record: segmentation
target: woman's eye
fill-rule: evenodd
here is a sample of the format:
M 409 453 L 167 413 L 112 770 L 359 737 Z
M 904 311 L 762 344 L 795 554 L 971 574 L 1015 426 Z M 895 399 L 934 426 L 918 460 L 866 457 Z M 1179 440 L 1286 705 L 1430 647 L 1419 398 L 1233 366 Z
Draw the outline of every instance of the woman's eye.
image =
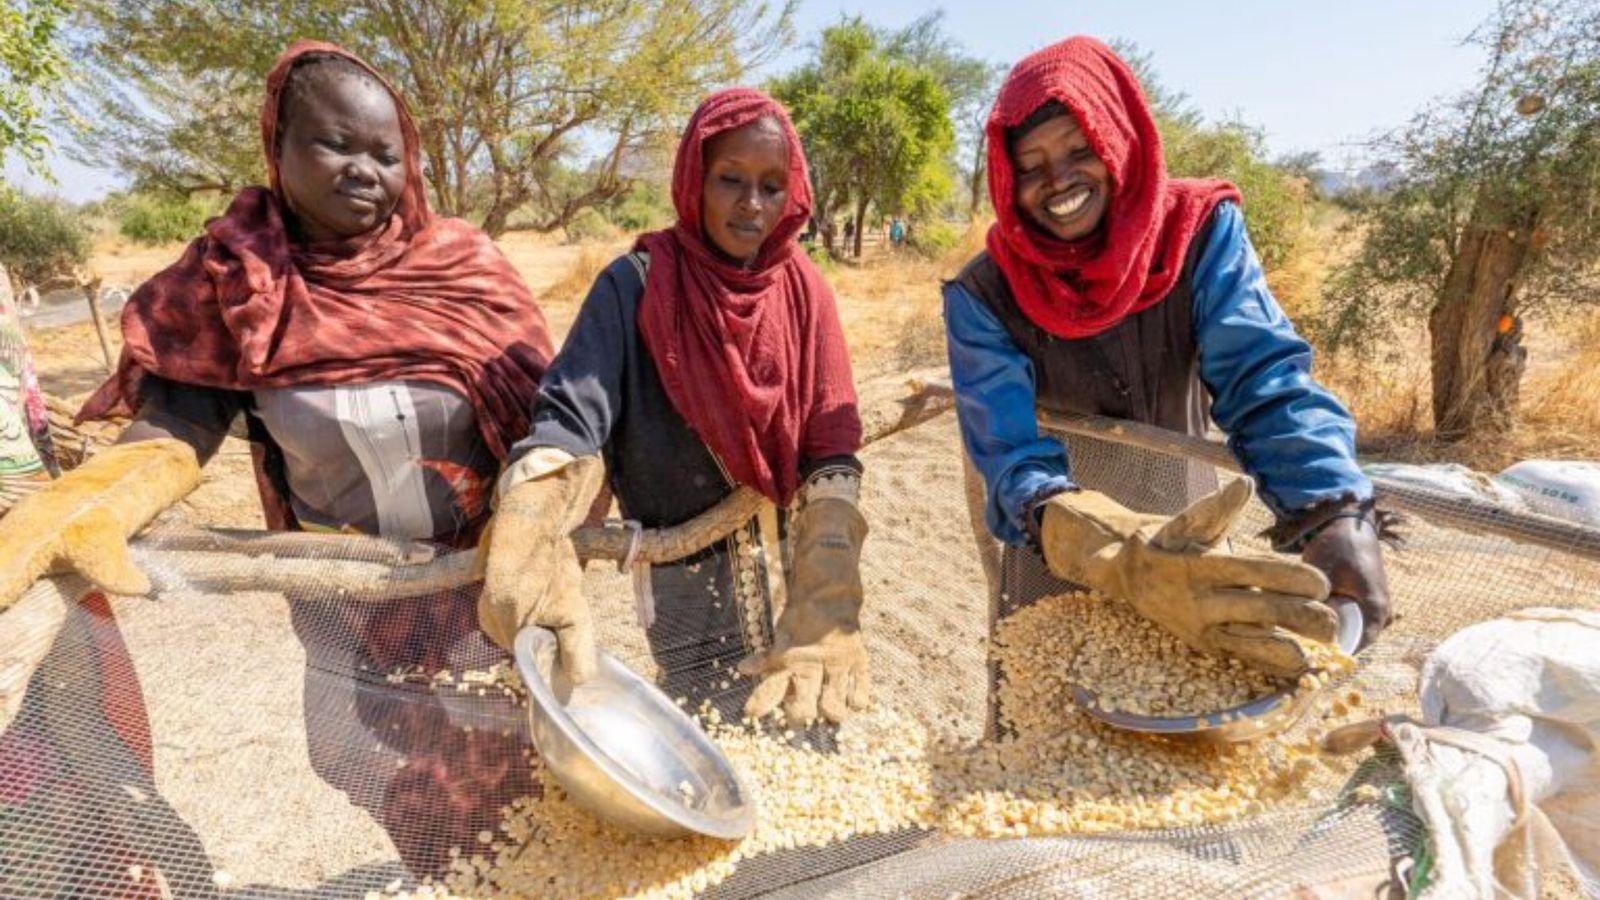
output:
M 785 189 L 782 185 L 770 184 L 763 186 L 764 193 L 768 196 L 777 196 L 783 193 Z
M 741 183 L 741 179 L 734 175 L 728 174 L 724 174 L 719 177 L 721 182 L 728 185 L 738 185 Z
M 334 139 L 319 139 L 318 143 L 331 150 L 341 152 L 346 149 L 346 145 L 342 140 Z
M 392 154 L 383 154 L 378 157 L 379 163 L 384 166 L 393 166 L 399 163 L 400 161 L 398 157 Z

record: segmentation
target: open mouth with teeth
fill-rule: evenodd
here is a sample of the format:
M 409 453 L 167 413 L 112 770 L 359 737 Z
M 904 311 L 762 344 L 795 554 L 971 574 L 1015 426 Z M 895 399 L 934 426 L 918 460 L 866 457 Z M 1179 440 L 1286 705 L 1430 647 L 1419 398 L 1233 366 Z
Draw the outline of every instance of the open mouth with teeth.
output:
M 1075 222 L 1087 211 L 1094 196 L 1095 190 L 1091 185 L 1079 184 L 1051 196 L 1043 204 L 1045 212 L 1053 222 L 1064 225 Z

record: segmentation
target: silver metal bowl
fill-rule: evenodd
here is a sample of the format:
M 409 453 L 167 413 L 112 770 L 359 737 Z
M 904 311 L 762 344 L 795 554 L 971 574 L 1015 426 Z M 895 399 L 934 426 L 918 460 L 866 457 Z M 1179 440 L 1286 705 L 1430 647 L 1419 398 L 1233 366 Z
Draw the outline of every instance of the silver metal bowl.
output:
M 1279 732 L 1299 720 L 1309 707 L 1314 694 L 1287 688 L 1233 708 L 1203 715 L 1162 717 L 1110 711 L 1101 708 L 1096 693 L 1080 686 L 1072 685 L 1074 703 L 1090 717 L 1116 728 L 1179 740 L 1213 743 L 1234 743 L 1251 740 Z M 1359 646 L 1364 627 L 1364 619 L 1357 603 L 1344 597 L 1335 597 L 1330 600 L 1340 620 L 1335 641 L 1345 653 L 1353 655 Z
M 754 805 L 735 769 L 697 723 L 657 688 L 607 652 L 600 651 L 596 676 L 574 688 L 555 663 L 555 635 L 540 627 L 526 627 L 518 634 L 514 646 L 515 663 L 528 691 L 531 738 L 552 776 L 577 803 L 610 822 L 643 833 L 668 837 L 694 833 L 730 840 L 741 838 L 754 826 Z

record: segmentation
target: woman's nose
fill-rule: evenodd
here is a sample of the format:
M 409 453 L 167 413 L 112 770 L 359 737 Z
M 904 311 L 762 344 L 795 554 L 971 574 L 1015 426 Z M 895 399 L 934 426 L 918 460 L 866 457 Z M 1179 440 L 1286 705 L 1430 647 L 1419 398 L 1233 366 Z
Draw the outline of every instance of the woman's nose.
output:
M 343 173 L 345 177 L 365 184 L 375 184 L 378 180 L 376 172 L 372 167 L 365 164 L 358 158 L 352 158 L 346 162 Z
M 738 207 L 742 210 L 754 213 L 760 212 L 763 204 L 758 186 L 753 185 L 740 192 L 737 201 Z

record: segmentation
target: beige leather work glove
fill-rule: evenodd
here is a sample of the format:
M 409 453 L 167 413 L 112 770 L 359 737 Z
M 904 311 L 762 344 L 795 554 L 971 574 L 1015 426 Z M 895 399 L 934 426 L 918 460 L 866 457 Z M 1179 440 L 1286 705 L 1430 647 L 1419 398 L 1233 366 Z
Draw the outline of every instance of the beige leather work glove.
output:
M 496 644 L 510 651 L 518 631 L 530 624 L 552 629 L 558 641 L 559 664 L 574 684 L 589 680 L 597 665 L 591 612 L 581 593 L 582 570 L 569 534 L 581 524 L 603 480 L 604 467 L 600 457 L 587 456 L 574 459 L 556 471 L 510 486 L 499 498 L 496 511 L 479 540 L 477 566 L 485 581 L 478 601 L 479 625 Z
M 785 717 L 790 725 L 807 725 L 821 716 L 831 722 L 841 723 L 851 710 L 864 710 L 870 702 L 870 678 L 867 650 L 860 629 L 860 612 L 864 597 L 859 558 L 869 527 L 856 506 L 859 477 L 841 475 L 821 478 L 807 486 L 802 505 L 791 521 L 793 551 L 787 603 L 776 624 L 774 646 L 745 658 L 738 667 L 741 674 L 761 678 L 745 705 L 746 715 L 760 719 L 782 703 Z
M 1253 483 L 1242 478 L 1201 499 L 1173 518 L 1133 512 L 1097 491 L 1059 493 L 1045 502 L 1041 533 L 1042 552 L 1053 574 L 1128 602 L 1138 613 L 1201 652 L 1231 654 L 1266 672 L 1294 678 L 1308 669 L 1307 654 L 1288 634 L 1293 631 L 1320 641 L 1334 640 L 1338 617 L 1324 601 L 1330 592 L 1327 576 L 1309 564 L 1285 558 L 1234 554 L 1225 547 L 1225 538 L 1253 494 Z
M 162 511 L 188 494 L 200 483 L 200 466 L 194 449 L 177 439 L 160 439 L 117 445 L 107 448 L 76 469 L 19 501 L 0 521 L 0 611 L 10 606 L 43 574 L 74 571 L 108 593 L 140 596 L 152 590 L 148 578 L 132 562 L 127 542 Z

